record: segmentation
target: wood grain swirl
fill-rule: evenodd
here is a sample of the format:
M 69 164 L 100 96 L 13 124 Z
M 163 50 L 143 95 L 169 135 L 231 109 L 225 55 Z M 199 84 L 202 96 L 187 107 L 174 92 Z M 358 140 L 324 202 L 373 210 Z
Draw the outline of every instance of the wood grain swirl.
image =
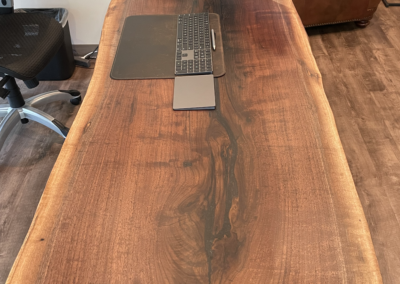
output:
M 323 90 L 321 77 L 312 55 L 304 29 L 293 5 L 289 2 L 237 0 L 194 1 L 112 0 L 106 17 L 95 72 L 86 97 L 51 175 L 28 235 L 8 279 L 8 283 L 312 283 L 381 283 L 381 278 L 369 231 L 342 148 L 331 111 Z M 124 18 L 136 14 L 169 14 L 202 11 L 217 12 L 221 17 L 227 74 L 217 80 L 217 111 L 172 111 L 173 80 L 147 80 L 113 81 L 109 76 Z

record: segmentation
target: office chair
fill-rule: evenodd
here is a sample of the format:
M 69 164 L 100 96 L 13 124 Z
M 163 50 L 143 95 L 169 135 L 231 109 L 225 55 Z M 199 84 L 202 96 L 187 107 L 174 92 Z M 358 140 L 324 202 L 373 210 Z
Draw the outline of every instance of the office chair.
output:
M 0 118 L 4 117 L 0 124 L 0 151 L 7 137 L 15 126 L 19 121 L 24 124 L 32 120 L 37 122 L 53 130 L 66 139 L 69 129 L 56 119 L 40 110 L 35 108 L 48 103 L 61 100 L 68 100 L 74 105 L 78 105 L 81 101 L 81 97 L 79 92 L 75 90 L 60 90 L 52 91 L 32 97 L 25 101 L 15 79 L 23 80 L 26 86 L 31 89 L 38 86 L 39 82 L 35 77 L 51 60 L 63 43 L 63 30 L 61 25 L 55 20 L 44 15 L 29 13 L 13 13 L 13 0 L 0 0 L 0 79 L 0 97 L 8 100 L 8 104 L 0 104 Z

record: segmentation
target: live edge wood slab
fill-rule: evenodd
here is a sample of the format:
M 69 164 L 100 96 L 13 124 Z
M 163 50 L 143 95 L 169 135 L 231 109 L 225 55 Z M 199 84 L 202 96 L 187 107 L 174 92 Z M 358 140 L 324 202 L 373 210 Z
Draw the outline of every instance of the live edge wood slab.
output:
M 320 74 L 310 49 L 306 33 L 291 0 L 112 0 L 105 20 L 95 72 L 85 99 L 50 177 L 31 227 L 6 283 L 329 283 L 381 283 L 381 277 L 369 231 L 337 132 L 333 116 L 325 95 Z M 139 80 L 113 81 L 109 76 L 124 20 L 127 16 L 139 14 L 173 14 L 203 11 L 218 13 L 221 17 L 227 75 L 218 79 L 217 111 L 172 111 L 173 80 Z

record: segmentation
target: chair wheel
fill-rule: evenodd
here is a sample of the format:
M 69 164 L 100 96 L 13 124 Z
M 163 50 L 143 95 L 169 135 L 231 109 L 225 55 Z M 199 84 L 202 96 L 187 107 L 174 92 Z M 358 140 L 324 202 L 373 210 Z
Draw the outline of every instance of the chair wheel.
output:
M 21 121 L 22 124 L 26 124 L 30 121 L 26 118 L 22 118 Z
M 70 98 L 70 103 L 74 105 L 79 105 L 81 103 L 82 99 L 80 96 L 79 97 L 71 99 Z

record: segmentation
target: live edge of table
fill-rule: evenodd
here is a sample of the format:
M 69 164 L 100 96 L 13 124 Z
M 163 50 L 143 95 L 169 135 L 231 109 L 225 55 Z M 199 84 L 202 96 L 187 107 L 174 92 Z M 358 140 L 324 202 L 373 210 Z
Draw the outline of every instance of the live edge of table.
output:
M 112 0 L 105 19 L 95 71 L 86 96 L 48 181 L 29 232 L 6 283 L 381 283 L 380 273 L 366 220 L 355 188 L 322 84 L 321 76 L 313 57 L 304 29 L 291 0 L 131 0 Z M 204 11 L 220 14 L 227 75 L 217 79 L 217 109 L 213 111 L 172 111 L 173 79 L 113 81 L 109 76 L 124 20 L 127 16 L 145 14 L 176 14 Z

